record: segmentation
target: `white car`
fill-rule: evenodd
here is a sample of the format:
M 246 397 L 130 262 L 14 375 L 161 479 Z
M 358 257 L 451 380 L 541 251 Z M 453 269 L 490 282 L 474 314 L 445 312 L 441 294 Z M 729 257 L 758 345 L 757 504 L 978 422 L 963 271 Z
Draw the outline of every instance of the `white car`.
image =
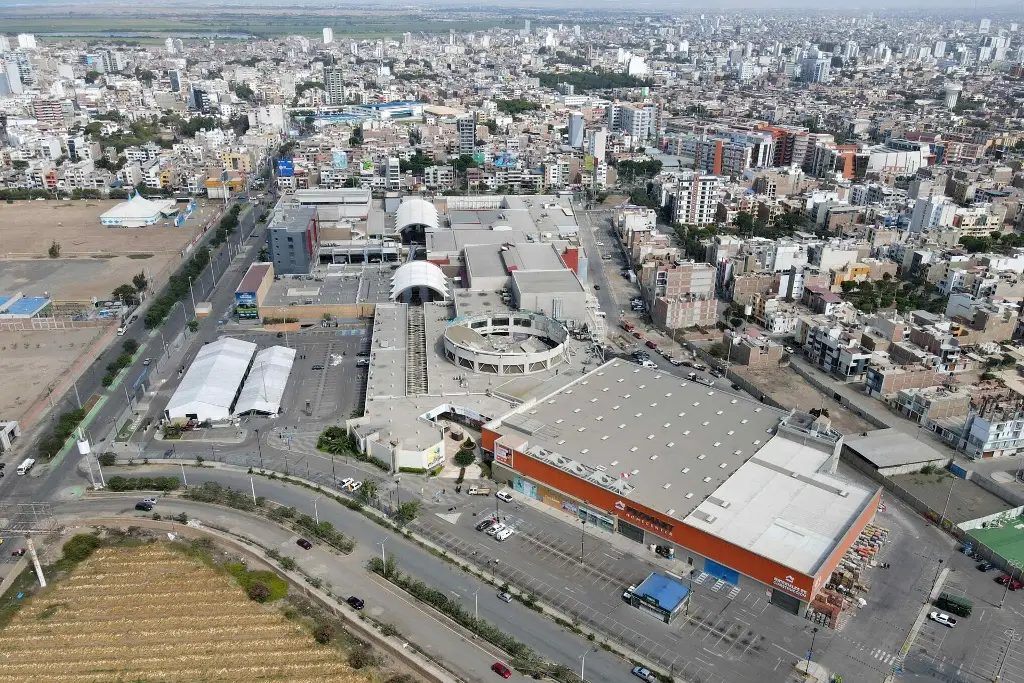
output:
M 507 527 L 495 534 L 496 541 L 503 541 L 505 540 L 515 533 L 515 529 L 512 527 Z
M 151 498 L 146 498 L 141 502 L 153 505 L 157 504 L 158 500 L 157 498 Z
M 498 533 L 506 529 L 506 525 L 502 523 L 498 523 L 490 527 L 486 530 L 486 534 L 490 536 L 494 536 Z
M 949 615 L 947 614 L 933 611 L 929 615 L 929 619 L 951 628 L 955 627 L 957 620 Z
M 354 493 L 360 489 L 362 487 L 363 483 L 362 481 L 355 481 L 350 487 L 350 491 Z
M 595 244 L 600 247 L 601 247 L 605 246 L 603 241 L 596 241 Z
M 343 489 L 347 489 L 355 480 L 353 478 L 349 477 L 350 478 L 346 478 L 341 481 L 341 486 Z
M 509 503 L 513 501 L 513 497 L 509 492 L 502 490 L 495 493 L 497 498 L 505 502 Z

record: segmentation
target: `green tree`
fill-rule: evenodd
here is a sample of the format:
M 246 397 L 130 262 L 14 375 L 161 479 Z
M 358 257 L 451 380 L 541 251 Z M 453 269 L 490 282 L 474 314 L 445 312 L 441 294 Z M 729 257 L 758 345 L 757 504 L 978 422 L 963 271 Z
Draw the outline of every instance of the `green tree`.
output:
M 48 254 L 51 259 L 55 259 L 59 258 L 61 250 L 61 245 L 54 240 L 48 250 Z
M 26 160 L 19 160 L 21 159 L 12 161 L 12 167 L 16 170 L 24 170 L 28 168 L 29 164 Z
M 189 331 L 193 332 L 193 333 L 197 331 L 199 327 L 199 324 L 197 320 L 193 319 L 194 320 L 189 321 L 188 326 Z
M 396 520 L 401 526 L 415 520 L 419 513 L 421 505 L 419 501 L 410 501 L 404 503 L 400 506 L 396 515 Z
M 128 339 L 123 342 L 122 346 L 123 352 L 133 355 L 138 351 L 140 346 L 138 342 L 134 339 Z
M 473 451 L 460 449 L 454 457 L 454 462 L 456 466 L 463 468 L 472 465 L 475 460 L 475 454 Z
M 148 280 L 144 272 L 140 272 L 133 277 L 132 281 L 133 285 L 138 292 L 141 293 L 147 288 L 148 284 Z
M 236 86 L 234 90 L 234 94 L 241 99 L 249 102 L 253 102 L 255 98 L 255 92 L 247 85 L 243 83 Z
M 372 501 L 377 495 L 378 489 L 378 485 L 375 481 L 368 479 L 363 481 L 363 484 L 359 491 L 360 497 L 362 500 L 368 503 Z
M 138 303 L 138 293 L 135 287 L 129 284 L 122 284 L 113 291 L 111 296 L 113 300 L 122 302 L 125 305 L 133 305 Z
M 254 580 L 250 585 L 247 591 L 248 597 L 252 600 L 264 604 L 271 595 L 271 591 L 267 584 L 260 580 Z
M 737 214 L 732 224 L 737 227 L 740 233 L 752 233 L 754 226 L 754 220 L 752 215 L 744 210 L 737 213 Z

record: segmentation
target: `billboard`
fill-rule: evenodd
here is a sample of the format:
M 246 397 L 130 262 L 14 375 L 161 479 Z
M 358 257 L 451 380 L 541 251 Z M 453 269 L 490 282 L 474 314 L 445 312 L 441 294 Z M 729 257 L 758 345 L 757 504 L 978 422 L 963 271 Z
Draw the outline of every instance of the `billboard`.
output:
M 281 177 L 292 177 L 294 174 L 294 163 L 293 159 L 277 159 L 277 175 Z
M 473 159 L 477 164 L 482 165 L 485 163 L 485 153 L 482 151 L 477 151 L 473 153 Z
M 236 313 L 239 319 L 256 319 L 260 317 L 259 314 L 258 309 L 255 305 L 247 306 L 240 305 L 236 307 Z
M 360 170 L 362 174 L 374 174 L 374 164 L 372 159 L 362 159 L 360 162 Z
M 505 446 L 495 443 L 494 450 L 495 461 L 500 463 L 509 467 L 513 467 L 513 457 L 512 450 Z
M 584 163 L 584 170 L 590 172 L 594 171 L 595 163 L 595 157 L 592 155 L 586 155 Z
M 347 153 L 344 151 L 336 151 L 332 153 L 332 166 L 336 169 L 343 170 L 348 168 L 348 162 Z
M 239 292 L 235 291 L 235 300 L 237 305 L 242 306 L 257 306 L 257 299 L 256 292 Z

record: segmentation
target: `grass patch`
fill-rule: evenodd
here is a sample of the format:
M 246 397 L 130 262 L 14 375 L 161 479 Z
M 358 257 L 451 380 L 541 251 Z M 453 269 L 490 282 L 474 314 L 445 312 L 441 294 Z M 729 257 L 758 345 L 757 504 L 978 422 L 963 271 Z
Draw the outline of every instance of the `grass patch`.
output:
M 36 618 L 40 620 L 48 619 L 54 616 L 60 609 L 69 606 L 65 601 L 60 603 L 54 603 L 49 605 L 39 612 Z
M 248 594 L 256 582 L 262 582 L 269 590 L 269 595 L 262 601 L 267 602 L 279 600 L 287 596 L 288 592 L 288 582 L 272 571 L 256 571 L 250 570 L 241 562 L 229 562 L 224 565 L 226 570 L 234 577 Z
M 141 254 L 129 254 L 128 257 L 129 259 L 138 260 L 142 260 L 151 258 L 155 255 L 147 253 Z

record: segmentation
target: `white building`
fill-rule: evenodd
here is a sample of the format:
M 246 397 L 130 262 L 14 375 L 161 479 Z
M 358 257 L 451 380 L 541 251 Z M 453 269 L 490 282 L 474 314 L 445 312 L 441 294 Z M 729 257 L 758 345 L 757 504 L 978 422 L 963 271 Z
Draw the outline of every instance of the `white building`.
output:
M 323 30 L 323 43 L 326 45 L 330 44 L 334 42 L 334 36 L 333 29 L 326 26 Z
M 195 419 L 201 421 L 222 421 L 230 418 L 243 381 L 247 374 L 257 348 L 256 344 L 229 337 L 225 337 L 202 347 L 171 398 L 165 411 L 166 417 L 171 420 Z

